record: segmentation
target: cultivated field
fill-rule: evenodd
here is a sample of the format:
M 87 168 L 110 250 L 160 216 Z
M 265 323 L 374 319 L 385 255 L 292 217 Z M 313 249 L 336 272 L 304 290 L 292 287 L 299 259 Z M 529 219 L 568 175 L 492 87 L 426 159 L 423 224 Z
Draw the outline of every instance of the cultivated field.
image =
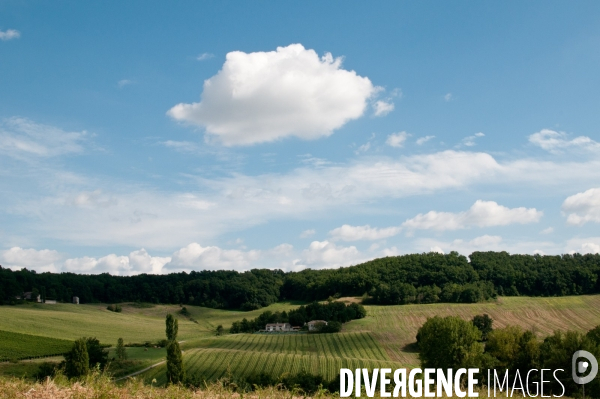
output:
M 227 330 L 233 321 L 253 318 L 265 310 L 278 311 L 289 309 L 299 305 L 292 303 L 277 304 L 257 311 L 245 312 L 218 310 L 187 306 L 190 318 L 179 315 L 179 333 L 188 375 L 213 380 L 229 372 L 236 376 L 264 372 L 279 374 L 305 369 L 332 378 L 342 366 L 357 367 L 379 367 L 385 364 L 393 368 L 418 366 L 418 359 L 414 344 L 417 330 L 428 317 L 454 315 L 469 319 L 478 314 L 488 313 L 494 320 L 494 327 L 517 325 L 533 330 L 541 337 L 557 329 L 586 331 L 600 324 L 600 295 L 549 298 L 503 297 L 494 302 L 474 304 L 444 304 L 385 306 L 367 306 L 367 318 L 345 323 L 342 333 L 326 335 L 278 335 L 240 334 L 215 337 L 214 332 L 219 323 Z M 118 337 L 123 337 L 126 342 L 156 341 L 165 337 L 164 317 L 168 312 L 176 313 L 181 307 L 159 305 L 148 308 L 124 305 L 122 314 L 106 311 L 106 305 L 64 305 L 32 305 L 0 307 L 0 330 L 73 340 L 82 336 L 97 336 L 102 343 L 115 345 Z M 139 358 L 139 368 L 160 361 L 159 352 L 152 348 L 148 350 L 128 348 L 132 360 Z M 142 375 L 148 380 L 164 381 L 164 366 L 159 366 Z
M 196 348 L 185 351 L 184 360 L 187 374 L 201 380 L 214 381 L 230 373 L 234 376 L 241 377 L 263 372 L 278 376 L 287 373 L 295 374 L 302 370 L 321 373 L 326 379 L 332 379 L 338 374 L 341 367 L 360 368 L 358 367 L 377 368 L 385 367 L 398 368 L 403 366 L 391 361 L 380 345 L 365 331 L 333 334 L 264 335 L 254 334 L 239 334 L 220 337 L 195 343 Z M 148 382 L 155 378 L 159 384 L 165 382 L 165 366 L 152 369 L 144 376 Z
M 17 333 L 4 331 L 0 331 L 0 361 L 27 359 L 40 357 L 44 357 L 56 355 L 61 355 L 69 351 L 72 345 L 71 341 L 57 339 Z
M 369 306 L 366 318 L 349 323 L 345 328 L 346 331 L 369 331 L 373 337 L 384 349 L 391 360 L 410 366 L 418 366 L 418 359 L 414 344 L 417 331 L 427 318 L 435 316 L 459 316 L 465 319 L 472 319 L 473 315 L 487 313 L 494 321 L 494 328 L 510 325 L 517 325 L 534 331 L 541 337 L 551 334 L 554 330 L 573 330 L 586 331 L 600 324 L 600 295 L 593 296 L 545 297 L 503 297 L 494 302 L 471 304 L 441 304 L 386 306 Z

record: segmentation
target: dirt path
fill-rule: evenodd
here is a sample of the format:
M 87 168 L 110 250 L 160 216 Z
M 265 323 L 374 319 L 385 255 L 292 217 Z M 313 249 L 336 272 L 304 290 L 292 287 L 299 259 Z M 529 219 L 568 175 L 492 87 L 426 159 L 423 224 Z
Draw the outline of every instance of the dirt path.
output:
M 120 381 L 143 373 L 166 362 L 166 360 L 163 360 L 163 361 L 156 363 L 141 370 L 134 372 L 122 377 L 116 379 L 113 381 Z M 183 341 L 179 341 L 179 344 L 186 342 L 185 340 Z M 182 350 L 182 356 L 186 352 Z

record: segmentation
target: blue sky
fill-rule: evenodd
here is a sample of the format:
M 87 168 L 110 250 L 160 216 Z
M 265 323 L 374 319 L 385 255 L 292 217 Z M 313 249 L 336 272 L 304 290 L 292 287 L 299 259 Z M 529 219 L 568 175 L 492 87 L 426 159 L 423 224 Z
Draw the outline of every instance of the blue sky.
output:
M 88 273 L 164 273 L 177 270 L 275 268 L 287 270 L 346 266 L 377 257 L 416 252 L 498 250 L 520 253 L 600 252 L 600 29 L 600 2 L 381 2 L 375 5 L 362 2 L 101 2 L 49 2 L 5 1 L 0 4 L 0 202 L 0 264 L 5 267 Z

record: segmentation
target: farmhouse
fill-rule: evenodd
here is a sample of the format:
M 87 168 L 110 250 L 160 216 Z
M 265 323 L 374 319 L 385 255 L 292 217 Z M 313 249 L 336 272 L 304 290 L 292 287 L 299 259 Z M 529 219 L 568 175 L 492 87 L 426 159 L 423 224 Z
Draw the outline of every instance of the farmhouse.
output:
M 312 320 L 314 321 L 310 321 L 307 323 L 309 332 L 310 331 L 315 331 L 319 329 L 319 325 L 325 325 L 329 324 L 325 321 L 323 320 Z
M 293 331 L 292 326 L 288 323 L 268 323 L 270 324 L 266 324 L 265 331 L 269 332 L 284 331 Z
M 41 302 L 41 295 L 34 296 L 32 292 L 24 292 L 22 296 L 23 297 L 15 297 L 18 299 L 33 300 L 39 303 Z

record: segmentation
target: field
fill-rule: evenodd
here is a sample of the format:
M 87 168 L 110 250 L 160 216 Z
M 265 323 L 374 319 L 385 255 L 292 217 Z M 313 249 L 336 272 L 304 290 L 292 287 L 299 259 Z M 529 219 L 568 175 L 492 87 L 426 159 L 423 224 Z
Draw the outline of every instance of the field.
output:
M 345 324 L 342 333 L 327 335 L 277 335 L 241 334 L 216 337 L 214 331 L 219 323 L 227 330 L 233 321 L 255 317 L 266 309 L 249 312 L 226 311 L 188 306 L 189 318 L 179 315 L 179 337 L 184 354 L 184 361 L 188 375 L 211 381 L 229 372 L 236 376 L 264 372 L 279 374 L 299 371 L 303 369 L 332 378 L 342 366 L 357 367 L 373 367 L 387 365 L 393 368 L 419 365 L 414 343 L 417 330 L 428 317 L 454 315 L 469 319 L 478 314 L 487 313 L 494 319 L 494 327 L 517 325 L 534 330 L 541 338 L 555 330 L 571 329 L 586 331 L 600 324 L 600 295 L 549 298 L 503 297 L 494 302 L 474 304 L 444 304 L 385 306 L 367 306 L 367 317 Z M 147 308 L 124 304 L 122 313 L 108 312 L 105 305 L 66 305 L 29 305 L 0 307 L 0 330 L 73 340 L 82 336 L 97 336 L 102 343 L 115 345 L 118 337 L 123 337 L 126 342 L 156 341 L 164 337 L 164 317 L 168 312 L 176 313 L 181 307 L 159 305 Z M 152 348 L 145 352 L 143 348 L 128 348 L 132 362 L 127 371 L 135 371 L 163 360 L 161 352 Z M 164 381 L 164 366 L 159 366 L 141 375 L 148 381 L 156 378 L 159 383 Z M 279 311 L 296 307 L 298 303 L 281 303 L 269 307 L 268 310 Z
M 37 336 L 4 331 L 0 331 L 0 361 L 26 359 L 64 354 L 70 350 L 72 346 L 72 341 Z
M 98 338 L 102 344 L 116 345 L 118 338 L 123 338 L 125 343 L 154 342 L 165 338 L 165 317 L 168 312 L 177 315 L 179 320 L 179 340 L 185 340 L 211 336 L 219 323 L 228 328 L 233 321 L 240 320 L 244 317 L 251 318 L 256 317 L 261 311 L 244 312 L 219 310 L 189 306 L 187 308 L 196 323 L 187 318 L 177 314 L 180 310 L 178 305 L 157 305 L 149 307 L 138 307 L 132 304 L 123 305 L 123 312 L 119 313 L 108 311 L 105 304 L 78 305 L 66 304 L 47 305 L 42 304 L 29 304 L 16 306 L 0 306 L 0 330 L 70 340 L 74 340 L 84 336 Z M 279 303 L 268 308 L 275 310 L 283 310 L 297 307 L 291 303 Z
M 324 334 L 272 335 L 242 334 L 219 337 L 196 343 L 195 348 L 185 352 L 184 361 L 187 372 L 201 380 L 212 381 L 224 376 L 228 373 L 240 377 L 263 372 L 278 376 L 284 373 L 297 373 L 304 369 L 311 372 L 317 371 L 329 380 L 338 374 L 341 367 L 359 368 L 357 367 L 378 368 L 384 367 L 397 368 L 403 365 L 391 361 L 379 344 L 366 332 L 351 333 Z M 144 377 L 149 381 L 156 378 L 158 383 L 164 383 L 165 367 L 161 366 L 149 371 Z

